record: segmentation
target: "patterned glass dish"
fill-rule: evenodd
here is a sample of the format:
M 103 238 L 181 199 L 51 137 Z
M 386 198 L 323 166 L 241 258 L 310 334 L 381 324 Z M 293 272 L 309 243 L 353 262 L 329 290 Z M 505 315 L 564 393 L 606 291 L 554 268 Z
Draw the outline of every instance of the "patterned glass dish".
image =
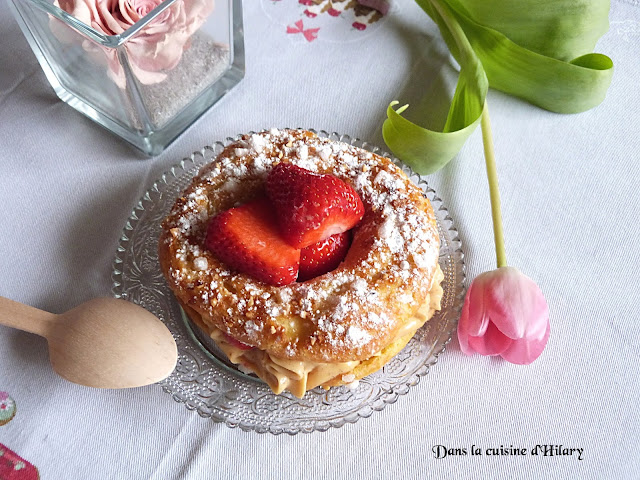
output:
M 175 371 L 159 385 L 174 399 L 202 416 L 243 430 L 274 434 L 322 431 L 356 421 L 395 402 L 426 375 L 443 352 L 457 323 L 464 294 L 464 268 L 461 244 L 451 218 L 441 200 L 423 178 L 388 154 L 371 145 L 348 136 L 320 131 L 319 136 L 341 141 L 393 159 L 422 190 L 432 203 L 436 215 L 441 243 L 439 262 L 444 273 L 442 309 L 420 329 L 404 349 L 379 371 L 363 379 L 354 387 L 334 387 L 327 391 L 318 387 L 299 399 L 288 392 L 276 395 L 259 379 L 241 372 L 223 356 L 198 328 L 189 321 L 182 311 L 165 281 L 157 260 L 157 245 L 161 223 L 178 197 L 203 165 L 213 160 L 234 138 L 205 147 L 169 170 L 143 196 L 134 209 L 124 229 L 113 265 L 113 293 L 143 306 L 162 319 L 172 332 L 178 345 L 179 359 Z

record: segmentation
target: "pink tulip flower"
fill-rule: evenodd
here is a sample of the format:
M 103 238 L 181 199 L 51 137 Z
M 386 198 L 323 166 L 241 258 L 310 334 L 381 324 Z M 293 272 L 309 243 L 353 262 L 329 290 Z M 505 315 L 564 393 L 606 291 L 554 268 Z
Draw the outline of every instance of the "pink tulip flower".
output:
M 498 355 L 511 363 L 525 365 L 530 364 L 540 356 L 547 343 L 550 331 L 549 312 L 547 303 L 541 291 L 534 281 L 513 267 L 507 266 L 501 215 L 498 182 L 488 111 L 488 107 L 485 102 L 481 122 L 487 172 L 490 194 L 496 253 L 497 269 L 483 273 L 474 279 L 466 295 L 461 316 L 458 325 L 458 338 L 461 349 L 465 354 Z
M 461 349 L 465 354 L 498 355 L 511 363 L 524 365 L 529 364 L 539 357 L 546 345 L 550 332 L 549 313 L 546 301 L 541 291 L 534 281 L 513 267 L 506 266 L 482 274 L 475 278 L 467 293 L 458 327 L 458 337 Z

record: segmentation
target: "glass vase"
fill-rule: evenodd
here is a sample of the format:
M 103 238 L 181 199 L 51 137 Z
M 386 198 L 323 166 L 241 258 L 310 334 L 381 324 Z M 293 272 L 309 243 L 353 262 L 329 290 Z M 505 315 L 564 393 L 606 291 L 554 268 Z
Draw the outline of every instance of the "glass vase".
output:
M 244 74 L 244 51 L 241 0 L 69 0 L 7 0 L 49 82 L 60 99 L 148 155 L 157 155 L 241 80 Z

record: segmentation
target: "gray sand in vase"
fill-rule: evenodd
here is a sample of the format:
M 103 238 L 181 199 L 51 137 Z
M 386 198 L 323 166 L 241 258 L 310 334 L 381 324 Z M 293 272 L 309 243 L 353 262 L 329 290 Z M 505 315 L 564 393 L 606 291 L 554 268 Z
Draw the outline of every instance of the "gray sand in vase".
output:
M 207 36 L 199 32 L 193 35 L 191 45 L 183 54 L 180 62 L 174 69 L 164 72 L 168 75 L 162 82 L 150 85 L 139 85 L 140 96 L 147 110 L 149 119 L 155 128 L 161 128 L 188 104 L 225 73 L 231 62 L 229 46 L 224 44 L 217 43 Z M 142 128 L 142 123 L 137 112 L 132 108 L 130 112 L 133 125 L 137 128 Z M 132 94 L 127 89 L 127 97 Z M 134 102 L 126 102 L 130 105 Z

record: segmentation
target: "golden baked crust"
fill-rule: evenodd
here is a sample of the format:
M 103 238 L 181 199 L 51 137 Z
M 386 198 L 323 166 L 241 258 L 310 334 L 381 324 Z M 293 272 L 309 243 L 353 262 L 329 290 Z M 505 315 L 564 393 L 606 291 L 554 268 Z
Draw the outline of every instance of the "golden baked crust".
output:
M 429 294 L 428 301 L 412 316 L 410 325 L 398 334 L 397 338 L 389 344 L 377 354 L 368 359 L 361 362 L 357 365 L 347 374 L 340 375 L 322 384 L 323 387 L 328 387 L 344 385 L 363 378 L 375 372 L 380 369 L 402 350 L 413 337 L 418 329 L 431 319 L 435 312 L 441 309 L 441 301 L 444 293 L 441 285 L 444 275 L 439 266 L 436 271 L 436 277 Z
M 159 247 L 160 264 L 170 286 L 181 303 L 196 312 L 205 324 L 216 328 L 243 342 L 279 358 L 304 361 L 337 363 L 367 360 L 378 354 L 395 341 L 403 326 L 424 305 L 432 285 L 438 261 L 439 241 L 433 209 L 421 190 L 390 160 L 349 145 L 320 138 L 310 132 L 295 130 L 272 130 L 244 137 L 226 148 L 215 161 L 205 166 L 178 200 L 163 223 Z M 203 245 L 208 220 L 217 213 L 261 195 L 267 173 L 279 161 L 287 161 L 316 172 L 333 174 L 354 186 L 365 206 L 364 218 L 354 230 L 352 245 L 343 263 L 334 271 L 307 281 L 280 287 L 267 285 L 248 276 L 231 270 L 215 258 Z
M 276 394 L 286 390 L 301 398 L 307 390 L 320 386 L 327 389 L 334 386 L 357 384 L 358 380 L 380 369 L 402 350 L 422 325 L 432 317 L 435 312 L 440 309 L 443 292 L 441 281 L 444 276 L 439 266 L 436 271 L 436 278 L 429 293 L 429 301 L 419 309 L 397 334 L 397 338 L 369 359 L 357 361 L 329 363 L 297 361 L 279 358 L 256 348 L 246 350 L 231 343 L 219 329 L 204 322 L 202 318 L 196 311 L 181 303 L 182 308 L 199 329 L 203 330 L 218 346 L 232 363 L 239 365 L 243 369 L 254 373 L 266 383 Z

